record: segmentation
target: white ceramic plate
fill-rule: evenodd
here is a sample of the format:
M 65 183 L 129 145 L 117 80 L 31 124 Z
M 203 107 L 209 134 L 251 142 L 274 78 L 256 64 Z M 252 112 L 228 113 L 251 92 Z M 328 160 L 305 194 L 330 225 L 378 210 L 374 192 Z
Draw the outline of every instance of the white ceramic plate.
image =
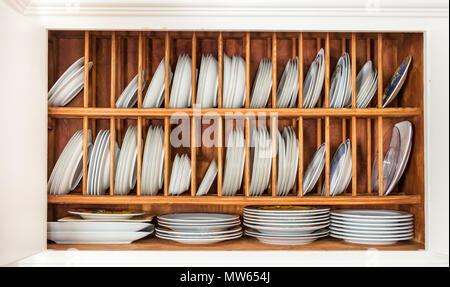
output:
M 353 229 L 344 227 L 342 228 L 337 227 L 332 224 L 333 225 L 330 225 L 329 229 L 334 231 L 337 232 L 349 234 L 353 234 L 357 236 L 361 234 L 368 235 L 394 235 L 403 234 L 401 235 L 409 234 L 414 232 L 414 230 L 412 227 L 408 229 L 398 230 L 377 230 L 357 229 Z
M 334 223 L 351 226 L 362 226 L 383 227 L 398 227 L 409 226 L 413 225 L 413 220 L 402 221 L 398 221 L 394 220 L 390 221 L 384 220 L 385 221 L 377 220 L 369 220 L 371 219 L 364 220 L 340 218 L 335 217 L 331 217 L 331 224 L 336 224 Z
M 68 211 L 69 214 L 73 214 L 81 216 L 84 219 L 98 220 L 102 220 L 109 221 L 117 219 L 115 220 L 129 219 L 135 216 L 139 216 L 145 214 L 142 212 L 135 213 L 121 214 L 116 214 L 96 213 L 83 212 L 73 211 Z
M 407 212 L 394 210 L 384 210 L 362 209 L 344 209 L 342 210 L 335 210 L 331 211 L 331 215 L 338 217 L 357 218 L 361 218 L 368 219 L 366 218 L 377 219 L 393 219 L 408 218 L 408 219 L 413 217 L 413 215 Z
M 135 241 L 147 236 L 153 232 L 47 232 L 47 238 L 52 241 L 56 242 L 58 244 L 129 244 Z
M 360 238 L 352 236 L 345 236 L 334 234 L 330 234 L 331 237 L 342 239 L 349 243 L 367 245 L 389 245 L 397 243 L 398 241 L 405 240 L 409 240 L 413 238 L 413 236 L 406 237 L 402 238 L 394 238 L 396 239 L 388 238 L 381 238 L 377 239 L 367 238 Z
M 154 224 L 148 223 L 119 222 L 81 222 L 47 222 L 47 231 L 50 232 L 135 232 L 143 229 L 152 228 Z
M 263 233 L 276 235 L 279 234 L 290 234 L 295 235 L 304 234 L 308 234 L 320 229 L 327 227 L 329 224 L 318 225 L 314 226 L 302 227 L 274 227 L 257 225 L 253 224 L 249 224 L 244 222 L 243 225 L 249 228 L 255 229 L 259 232 Z
M 285 206 L 281 205 L 277 205 L 273 206 L 252 206 L 244 207 L 244 213 L 268 216 L 266 215 L 274 216 L 272 215 L 279 216 L 294 216 L 292 215 L 301 216 L 309 216 L 314 214 L 318 215 L 319 214 L 329 213 L 330 208 L 320 208 L 304 206 L 299 206 L 289 205 Z
M 207 170 L 199 187 L 196 194 L 198 196 L 206 195 L 211 187 L 212 183 L 213 183 L 218 171 L 217 166 L 215 160 L 212 160 Z
M 161 220 L 169 222 L 190 223 L 202 223 L 221 222 L 225 222 L 234 221 L 239 218 L 239 215 L 228 214 L 214 213 L 173 213 L 171 214 L 166 214 L 158 216 L 158 220 Z
M 406 230 L 413 228 L 413 224 L 408 224 L 396 226 L 394 225 L 383 225 L 379 226 L 371 224 L 366 225 L 362 225 L 343 223 L 338 222 L 334 220 L 333 219 L 330 226 L 333 226 L 339 228 L 343 228 L 350 231 L 350 230 L 354 230 L 379 231 L 393 231 L 391 232 Z
M 195 238 L 179 238 L 167 236 L 158 233 L 157 232 L 156 237 L 163 239 L 173 240 L 174 241 L 185 244 L 210 244 L 217 243 L 222 241 L 236 239 L 242 236 L 242 233 L 228 237 L 210 238 L 203 238 L 199 239 Z
M 224 236 L 237 233 L 241 231 L 242 227 L 238 226 L 232 229 L 220 231 L 206 232 L 186 232 L 174 231 L 167 228 L 160 227 L 156 227 L 156 232 L 162 235 L 173 236 L 183 237 L 184 236 L 197 236 L 202 237 L 200 236 L 209 237 L 220 236 Z

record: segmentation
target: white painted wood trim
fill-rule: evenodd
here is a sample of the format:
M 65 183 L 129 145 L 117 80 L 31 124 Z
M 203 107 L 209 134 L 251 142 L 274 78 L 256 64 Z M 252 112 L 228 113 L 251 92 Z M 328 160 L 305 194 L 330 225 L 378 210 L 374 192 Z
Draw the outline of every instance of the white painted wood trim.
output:
M 154 0 L 126 1 L 111 0 L 105 1 L 93 0 L 6 0 L 15 8 L 24 15 L 55 16 L 59 15 L 72 16 L 192 16 L 200 17 L 214 15 L 218 17 L 222 16 L 245 17 L 290 16 L 300 17 L 305 16 L 332 16 L 347 17 L 351 16 L 380 17 L 448 17 L 448 1 L 443 0 L 423 1 L 399 0 L 395 1 L 381 0 L 343 0 L 339 1 L 327 0 L 305 1 L 283 0 L 262 0 L 258 1 L 246 0 L 231 0 L 227 1 L 207 0 L 182 1 L 178 0 L 158 1 Z

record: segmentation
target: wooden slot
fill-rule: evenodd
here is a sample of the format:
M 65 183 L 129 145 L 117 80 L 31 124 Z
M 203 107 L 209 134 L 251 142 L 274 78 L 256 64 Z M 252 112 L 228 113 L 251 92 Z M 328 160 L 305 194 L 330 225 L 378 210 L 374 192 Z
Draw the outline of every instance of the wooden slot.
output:
M 88 166 L 87 161 L 88 163 L 88 119 L 87 117 L 83 117 L 83 173 L 82 190 L 82 194 L 85 195 L 87 194 L 87 182 Z
M 191 187 L 190 192 L 191 190 L 191 196 L 195 196 L 197 188 L 197 168 L 196 159 L 197 161 L 196 137 L 197 133 L 196 122 L 201 119 L 195 116 L 191 120 L 191 133 L 190 135 L 191 141 Z M 197 110 L 195 106 L 196 102 L 196 71 L 197 63 L 196 65 L 197 59 L 197 39 L 196 32 L 192 32 L 192 41 L 191 39 L 192 44 L 191 51 L 192 57 L 191 61 L 192 65 L 191 76 L 191 105 L 194 110 L 194 115 Z M 199 131 L 201 134 L 201 127 Z
M 170 65 L 170 37 L 169 32 L 166 32 L 165 37 L 165 96 L 164 107 L 167 109 L 169 106 L 169 85 Z
M 170 172 L 171 168 L 170 165 L 171 160 L 170 145 L 170 118 L 165 116 L 164 121 L 164 154 L 165 152 L 164 161 L 164 196 L 168 196 L 169 185 L 170 179 Z
M 272 168 L 271 187 L 271 194 L 274 198 L 277 194 L 277 138 L 278 122 L 278 118 L 276 117 L 272 117 L 270 118 L 271 124 L 270 122 L 271 133 L 270 133 L 272 141 Z
M 220 198 L 222 196 L 222 192 L 223 172 L 223 148 L 224 144 L 223 135 L 224 135 L 223 120 L 220 116 L 218 119 L 218 147 L 217 164 L 218 168 L 217 177 L 217 194 Z
M 316 124 L 316 148 L 318 148 L 321 146 L 322 142 L 322 119 L 320 118 L 318 118 Z M 320 194 L 321 194 L 322 182 L 322 177 L 319 177 L 318 183 L 317 186 L 317 193 Z M 321 48 L 321 39 L 322 38 L 318 37 L 316 39 L 316 47 L 317 53 Z M 321 106 L 322 104 L 322 102 L 320 98 L 319 99 L 318 105 Z
M 326 120 L 325 126 L 326 124 L 325 131 L 325 180 L 326 196 L 330 196 L 330 128 L 329 130 L 330 124 L 330 118 L 326 116 L 325 122 Z M 325 105 L 328 109 L 330 101 L 329 98 L 330 97 L 329 93 L 330 85 L 330 33 L 326 33 L 325 50 Z
M 276 102 L 277 86 L 277 33 L 273 31 L 272 38 L 272 108 L 276 108 L 277 106 Z

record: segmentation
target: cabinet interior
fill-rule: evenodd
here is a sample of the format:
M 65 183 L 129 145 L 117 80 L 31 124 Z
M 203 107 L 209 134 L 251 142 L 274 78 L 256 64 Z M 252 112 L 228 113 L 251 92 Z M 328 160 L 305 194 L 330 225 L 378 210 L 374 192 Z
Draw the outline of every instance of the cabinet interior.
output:
M 67 195 L 48 196 L 48 221 L 54 221 L 66 215 L 69 209 L 80 207 L 124 208 L 145 211 L 156 215 L 166 213 L 191 211 L 206 212 L 242 213 L 243 207 L 250 205 L 271 204 L 275 205 L 284 204 L 329 206 L 333 209 L 344 208 L 366 208 L 403 210 L 415 214 L 415 240 L 390 246 L 376 246 L 380 249 L 395 250 L 423 249 L 425 241 L 424 186 L 423 63 L 423 33 L 304 32 L 287 32 L 123 31 L 53 31 L 48 32 L 48 87 L 50 88 L 68 67 L 83 55 L 94 63 L 85 80 L 85 88 L 66 107 L 48 107 L 48 177 L 66 143 L 78 129 L 91 129 L 93 142 L 100 129 L 113 129 L 120 147 L 129 125 L 136 125 L 143 139 L 137 144 L 144 145 L 149 126 L 162 126 L 166 135 L 178 125 L 169 119 L 176 112 L 186 112 L 190 130 L 200 128 L 204 130 L 216 123 L 214 131 L 218 136 L 214 147 L 194 146 L 176 147 L 165 145 L 164 187 L 154 196 L 141 196 L 139 186 L 142 153 L 138 155 L 138 183 L 128 196 L 114 196 L 111 188 L 102 196 L 86 196 L 87 163 L 83 164 L 84 177 L 76 189 Z M 226 151 L 224 144 L 231 125 L 224 121 L 225 112 L 240 112 L 244 115 L 232 124 L 243 124 L 247 140 L 254 122 L 245 112 L 258 112 L 266 116 L 267 127 L 273 130 L 293 126 L 300 143 L 299 170 L 293 190 L 285 197 L 276 196 L 272 175 L 267 189 L 261 197 L 249 197 L 250 159 L 247 152 L 242 187 L 235 196 L 227 197 L 221 195 L 223 173 Z M 168 101 L 170 92 L 166 91 L 163 108 L 145 109 L 141 105 L 151 79 L 163 57 L 168 58 L 173 73 L 179 56 L 186 53 L 191 57 L 193 65 L 199 69 L 202 55 L 211 54 L 217 59 L 223 59 L 223 55 L 239 55 L 245 59 L 248 72 L 246 79 L 246 106 L 241 109 L 221 109 L 223 75 L 219 71 L 219 107 L 196 112 L 195 108 L 179 109 L 168 109 Z M 352 69 L 356 69 L 352 79 L 355 84 L 355 76 L 369 59 L 378 71 L 380 80 L 378 90 L 366 109 L 350 108 L 334 109 L 321 106 L 327 97 L 330 79 L 338 60 L 344 51 L 350 53 Z M 328 167 L 338 145 L 350 138 L 357 155 L 353 159 L 355 175 L 344 194 L 333 197 L 320 195 L 322 184 L 326 181 L 325 168 L 313 191 L 302 197 L 302 176 L 317 147 L 328 141 L 327 162 Z M 328 59 L 324 85 L 318 105 L 312 109 L 302 108 L 300 92 L 298 105 L 291 109 L 276 108 L 276 89 L 289 58 L 299 57 L 301 91 L 304 78 L 320 47 L 324 49 Z M 414 130 L 412 150 L 406 170 L 392 193 L 385 197 L 371 191 L 370 181 L 373 161 L 378 150 L 382 148 L 384 154 L 388 149 L 393 124 L 404 120 L 412 121 Z M 329 237 L 305 246 L 276 246 L 266 245 L 248 237 L 208 246 L 190 246 L 158 239 L 152 236 L 129 245 L 77 245 L 77 249 L 216 250 L 274 250 L 287 249 L 310 250 L 360 250 L 374 247 L 350 244 Z M 264 58 L 272 58 L 274 75 L 272 91 L 266 109 L 249 109 L 251 89 L 260 61 Z M 168 185 L 173 159 L 177 153 L 187 153 L 191 159 L 192 173 L 190 190 L 179 196 L 168 196 Z M 410 54 L 413 58 L 406 81 L 394 101 L 386 108 L 379 107 L 380 99 L 393 74 L 404 58 Z M 114 109 L 115 101 L 132 78 L 145 69 L 145 89 L 139 89 L 138 105 L 130 109 Z M 212 159 L 217 160 L 219 172 L 207 196 L 196 197 L 195 194 Z M 65 249 L 74 247 L 49 243 L 48 249 Z M 204 117 L 209 111 L 218 113 L 209 123 Z M 192 99 L 195 104 L 196 85 L 194 81 Z M 270 112 L 277 113 L 277 118 L 272 118 Z M 194 138 L 189 141 L 199 143 L 200 139 Z M 271 171 L 276 175 L 276 165 Z

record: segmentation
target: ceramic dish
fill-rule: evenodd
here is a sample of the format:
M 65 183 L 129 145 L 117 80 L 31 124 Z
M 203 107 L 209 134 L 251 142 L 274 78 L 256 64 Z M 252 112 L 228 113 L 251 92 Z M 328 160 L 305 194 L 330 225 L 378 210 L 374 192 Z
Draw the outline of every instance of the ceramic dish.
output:
M 104 220 L 110 220 L 129 219 L 135 216 L 143 215 L 145 213 L 141 212 L 134 212 L 125 210 L 123 211 L 101 210 L 83 210 L 79 209 L 81 210 L 69 210 L 67 213 L 81 216 L 83 219 Z
M 401 65 L 397 68 L 392 77 L 388 86 L 385 90 L 383 94 L 382 99 L 383 108 L 387 106 L 397 95 L 404 83 L 405 82 L 412 59 L 412 56 L 408 56 L 402 61 Z
M 191 223 L 204 223 L 221 222 L 225 222 L 234 221 L 239 218 L 239 216 L 230 214 L 210 213 L 173 213 L 171 214 L 166 214 L 158 216 L 158 220 L 163 220 L 168 222 Z
M 143 223 L 135 222 L 137 223 L 129 222 L 93 222 L 80 221 L 76 222 L 47 222 L 47 231 L 50 232 L 134 232 L 139 231 L 144 229 L 153 228 L 153 224 L 149 223 Z
M 47 236 L 48 240 L 54 241 L 58 244 L 129 244 L 135 241 L 145 237 L 151 234 L 153 232 L 47 232 Z

